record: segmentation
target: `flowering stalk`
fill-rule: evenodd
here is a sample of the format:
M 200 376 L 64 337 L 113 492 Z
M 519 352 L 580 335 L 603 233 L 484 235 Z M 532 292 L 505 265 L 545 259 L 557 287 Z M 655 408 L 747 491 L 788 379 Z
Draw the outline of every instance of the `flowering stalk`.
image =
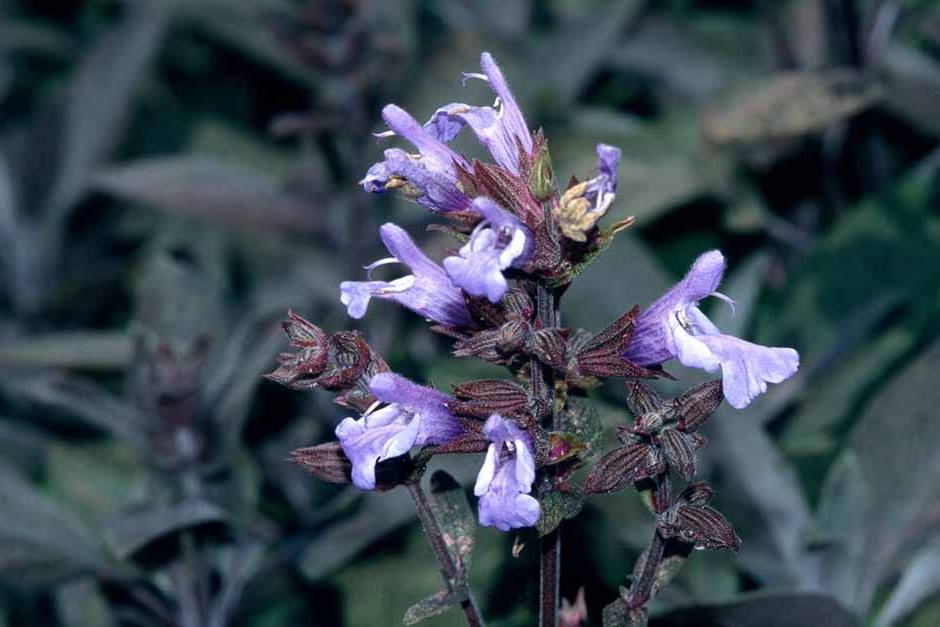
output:
M 721 333 L 697 306 L 708 295 L 733 303 L 717 290 L 726 266 L 718 250 L 701 255 L 683 280 L 643 311 L 634 306 L 599 333 L 561 327 L 559 296 L 633 219 L 628 218 L 605 228 L 599 224 L 614 202 L 620 149 L 599 143 L 597 174 L 581 182 L 574 178 L 560 194 L 545 137 L 530 131 L 499 67 L 487 52 L 480 57 L 483 73 L 464 76 L 485 80 L 498 97 L 493 107 L 453 103 L 439 108 L 423 126 L 401 108 L 388 104 L 382 114 L 390 130 L 380 136 L 400 135 L 416 148 L 416 155 L 392 147 L 368 170 L 361 184 L 370 193 L 398 190 L 449 223 L 442 227 L 462 243 L 460 249 L 439 262 L 428 257 L 401 227 L 386 223 L 379 233 L 391 256 L 367 265 L 367 280 L 342 282 L 340 299 L 352 318 L 365 317 L 371 299 L 391 300 L 426 319 L 433 330 L 454 339 L 453 355 L 480 359 L 507 368 L 512 379 L 471 381 L 455 385 L 449 394 L 395 375 L 357 332 L 340 332 L 331 336 L 292 312 L 284 327 L 297 353 L 282 355 L 270 378 L 298 390 L 320 388 L 339 393 L 335 401 L 355 412 L 337 424 L 337 441 L 296 450 L 293 459 L 325 481 L 350 482 L 361 490 L 386 490 L 406 485 L 440 567 L 446 588 L 409 608 L 404 620 L 408 625 L 460 605 L 470 625 L 482 625 L 482 617 L 466 581 L 477 525 L 461 487 L 445 473 L 428 498 L 419 483 L 431 455 L 486 453 L 472 491 L 478 499 L 478 525 L 506 531 L 535 528 L 540 540 L 540 627 L 559 626 L 560 524 L 579 513 L 587 496 L 633 487 L 650 494 L 655 522 L 651 544 L 635 565 L 631 586 L 605 610 L 604 627 L 634 627 L 645 623 L 646 605 L 694 548 L 737 549 L 739 541 L 725 517 L 706 505 L 712 491 L 702 483 L 690 483 L 674 499 L 670 492 L 670 472 L 690 482 L 697 472 L 696 452 L 706 444 L 698 429 L 725 398 L 738 409 L 797 370 L 798 356 L 792 349 L 760 346 Z M 620 428 L 620 446 L 593 462 L 601 441 L 599 421 L 586 404 L 586 392 L 605 379 L 624 379 L 635 424 Z M 661 365 L 672 358 L 687 366 L 722 372 L 724 378 L 699 385 L 668 401 L 639 380 L 667 376 Z M 447 144 L 467 126 L 489 150 L 495 163 L 469 160 Z M 411 272 L 388 281 L 372 276 L 381 266 L 405 265 Z M 593 463 L 580 486 L 576 473 Z

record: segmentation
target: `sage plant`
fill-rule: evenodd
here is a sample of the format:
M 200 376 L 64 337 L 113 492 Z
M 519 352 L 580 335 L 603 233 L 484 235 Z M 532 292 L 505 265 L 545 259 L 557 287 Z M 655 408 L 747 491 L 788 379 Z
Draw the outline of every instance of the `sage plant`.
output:
M 559 614 L 560 523 L 578 514 L 587 495 L 611 493 L 632 486 L 644 494 L 655 519 L 651 542 L 634 567 L 629 586 L 604 610 L 604 625 L 644 625 L 647 604 L 694 548 L 738 550 L 739 539 L 723 515 L 707 505 L 713 491 L 695 480 L 697 451 L 707 443 L 699 431 L 724 398 L 734 408 L 744 408 L 771 383 L 779 383 L 797 371 L 799 355 L 792 349 L 761 346 L 721 333 L 697 306 L 710 295 L 734 304 L 718 290 L 726 265 L 719 250 L 703 253 L 678 284 L 644 310 L 634 307 L 597 333 L 563 326 L 558 303 L 570 284 L 633 219 L 601 225 L 615 198 L 620 149 L 601 143 L 595 175 L 558 189 L 546 140 L 541 131 L 532 133 L 492 55 L 481 55 L 482 72 L 463 76 L 486 81 L 497 97 L 494 107 L 452 103 L 437 109 L 423 126 L 395 104 L 384 107 L 383 118 L 390 129 L 379 136 L 403 138 L 418 152 L 390 147 L 361 181 L 367 193 L 401 192 L 437 216 L 460 246 L 438 263 L 423 253 L 403 228 L 389 222 L 379 232 L 390 255 L 367 266 L 365 279 L 342 282 L 339 296 L 352 318 L 364 318 L 372 299 L 392 300 L 428 320 L 431 330 L 453 339 L 454 356 L 481 359 L 507 368 L 507 379 L 463 382 L 445 393 L 397 376 L 357 331 L 329 334 L 291 311 L 284 327 L 297 352 L 284 354 L 270 378 L 297 390 L 321 388 L 337 393 L 336 402 L 354 412 L 336 427 L 336 441 L 294 451 L 294 459 L 320 478 L 375 491 L 406 485 L 439 563 L 446 587 L 408 611 L 409 623 L 460 605 L 470 625 L 483 625 L 483 618 L 467 582 L 467 558 L 472 545 L 473 523 L 465 521 L 466 499 L 451 477 L 440 471 L 432 478 L 432 495 L 425 493 L 420 478 L 433 455 L 485 453 L 473 491 L 478 498 L 478 524 L 540 537 L 540 625 L 555 627 Z M 587 392 L 606 379 L 624 380 L 633 423 L 619 427 L 620 446 L 600 457 L 600 424 L 587 403 Z M 644 381 L 669 376 L 662 365 L 674 358 L 682 365 L 722 373 L 722 379 L 701 384 L 672 399 L 663 399 Z M 465 158 L 447 144 L 467 126 L 491 153 L 495 164 Z M 372 278 L 372 270 L 391 263 L 407 268 L 389 282 Z M 674 477 L 687 483 L 680 491 L 672 488 Z

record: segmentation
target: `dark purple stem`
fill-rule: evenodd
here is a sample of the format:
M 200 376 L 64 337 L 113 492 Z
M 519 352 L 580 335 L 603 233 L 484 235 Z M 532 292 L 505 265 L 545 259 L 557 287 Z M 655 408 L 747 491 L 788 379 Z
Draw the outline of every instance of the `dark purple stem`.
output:
M 560 526 L 540 539 L 540 627 L 557 627 L 558 619 L 561 539 Z M 554 375 L 550 369 L 533 357 L 531 364 L 531 391 L 539 405 L 549 410 L 544 425 L 555 432 L 561 429 L 561 416 L 554 408 Z M 536 309 L 537 313 L 536 326 L 540 328 L 554 328 L 560 325 L 557 293 L 537 279 L 535 286 Z M 549 470 L 552 490 L 556 479 L 553 470 Z
M 455 562 L 447 546 L 426 494 L 421 486 L 420 479 L 407 484 L 409 492 L 414 502 L 418 516 L 432 549 L 436 555 L 446 587 L 450 590 L 454 581 L 463 575 Z M 468 584 L 464 584 L 466 589 L 466 597 L 461 602 L 461 607 L 465 615 L 469 627 L 485 627 L 482 615 Z
M 626 602 L 628 607 L 632 609 L 644 606 L 650 599 L 652 595 L 652 588 L 664 554 L 664 540 L 655 526 L 653 535 L 647 551 L 643 570 L 639 576 L 631 585 Z M 653 491 L 652 498 L 653 507 L 657 518 L 669 507 L 669 482 L 667 473 L 656 476 L 656 485 Z

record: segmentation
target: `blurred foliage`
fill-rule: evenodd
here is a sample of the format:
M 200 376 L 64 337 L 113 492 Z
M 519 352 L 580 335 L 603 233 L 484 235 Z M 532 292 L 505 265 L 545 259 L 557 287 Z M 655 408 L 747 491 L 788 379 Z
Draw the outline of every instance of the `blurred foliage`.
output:
M 358 326 L 397 371 L 440 385 L 494 372 L 481 364 L 456 362 L 411 319 L 381 304 L 360 324 L 345 319 L 336 285 L 378 255 L 377 225 L 392 218 L 417 232 L 428 220 L 417 205 L 366 196 L 355 184 L 382 148 L 372 138 L 383 102 L 395 101 L 422 118 L 444 102 L 464 99 L 459 72 L 474 70 L 481 49 L 499 57 L 530 122 L 546 127 L 557 171 L 590 175 L 598 140 L 624 148 L 615 219 L 636 214 L 637 226 L 588 269 L 566 297 L 565 320 L 591 329 L 604 326 L 632 305 L 650 303 L 704 247 L 721 246 L 733 262 L 724 291 L 738 301 L 737 317 L 717 321 L 762 343 L 797 347 L 802 371 L 739 415 L 721 410 L 705 429 L 712 443 L 707 472 L 744 543 L 739 556 L 699 555 L 654 602 L 652 625 L 934 625 L 940 623 L 939 421 L 940 325 L 940 7 L 932 0 L 543 0 L 197 0 L 0 0 L 0 625 L 395 625 L 410 606 L 439 589 L 440 579 L 404 491 L 372 495 L 316 482 L 285 461 L 288 450 L 326 439 L 343 412 L 316 394 L 290 394 L 260 379 L 284 344 L 277 321 L 289 305 L 329 330 Z M 563 596 L 585 587 L 590 624 L 597 624 L 647 539 L 648 515 L 637 498 L 621 495 L 591 498 L 564 536 Z M 513 558 L 511 536 L 480 529 L 470 577 L 491 626 L 530 625 L 534 619 L 537 554 L 528 544 Z M 625 418 L 622 388 L 598 390 L 607 442 Z M 474 459 L 447 466 L 465 488 L 474 481 Z M 454 610 L 426 624 L 456 625 Z M 425 245 L 441 251 L 446 243 L 429 233 Z M 468 84 L 467 101 L 484 92 Z

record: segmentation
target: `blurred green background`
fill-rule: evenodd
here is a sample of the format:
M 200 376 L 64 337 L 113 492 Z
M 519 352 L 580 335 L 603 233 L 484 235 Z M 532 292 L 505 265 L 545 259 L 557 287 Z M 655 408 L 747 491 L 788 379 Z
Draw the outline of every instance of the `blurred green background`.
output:
M 500 371 L 448 356 L 448 343 L 388 303 L 375 303 L 364 321 L 349 320 L 338 300 L 338 284 L 381 255 L 376 228 L 393 219 L 438 254 L 446 244 L 418 204 L 364 194 L 356 183 L 385 146 L 374 139 L 384 102 L 397 102 L 421 120 L 447 101 L 488 102 L 484 85 L 460 86 L 460 71 L 477 71 L 480 50 L 497 55 L 531 125 L 545 127 L 559 178 L 590 175 L 599 140 L 623 148 L 618 197 L 608 221 L 635 214 L 638 222 L 579 280 L 562 301 L 566 323 L 599 329 L 634 304 L 647 305 L 709 247 L 722 247 L 731 263 L 723 291 L 738 301 L 736 316 L 714 307 L 719 327 L 765 344 L 793 346 L 802 354 L 800 373 L 740 413 L 721 409 L 706 427 L 705 472 L 744 543 L 738 556 L 698 552 L 653 606 L 653 625 L 940 625 L 940 220 L 940 6 L 932 0 L 189 0 L 0 0 L 0 625 L 338 625 L 397 625 L 408 607 L 440 587 L 437 568 L 404 491 L 367 495 L 312 479 L 286 460 L 290 449 L 326 440 L 345 413 L 324 394 L 291 392 L 261 379 L 287 345 L 278 323 L 288 306 L 330 331 L 358 327 L 395 370 L 438 387 Z M 591 626 L 624 584 L 652 524 L 635 493 L 596 497 L 564 531 L 562 593 L 571 600 L 584 587 Z M 482 529 L 470 575 L 491 626 L 533 625 L 538 592 L 534 547 L 511 557 L 512 535 Z M 620 384 L 593 393 L 609 436 L 628 419 Z M 445 466 L 470 487 L 480 460 L 453 458 Z M 463 618 L 453 610 L 426 623 L 457 626 Z

